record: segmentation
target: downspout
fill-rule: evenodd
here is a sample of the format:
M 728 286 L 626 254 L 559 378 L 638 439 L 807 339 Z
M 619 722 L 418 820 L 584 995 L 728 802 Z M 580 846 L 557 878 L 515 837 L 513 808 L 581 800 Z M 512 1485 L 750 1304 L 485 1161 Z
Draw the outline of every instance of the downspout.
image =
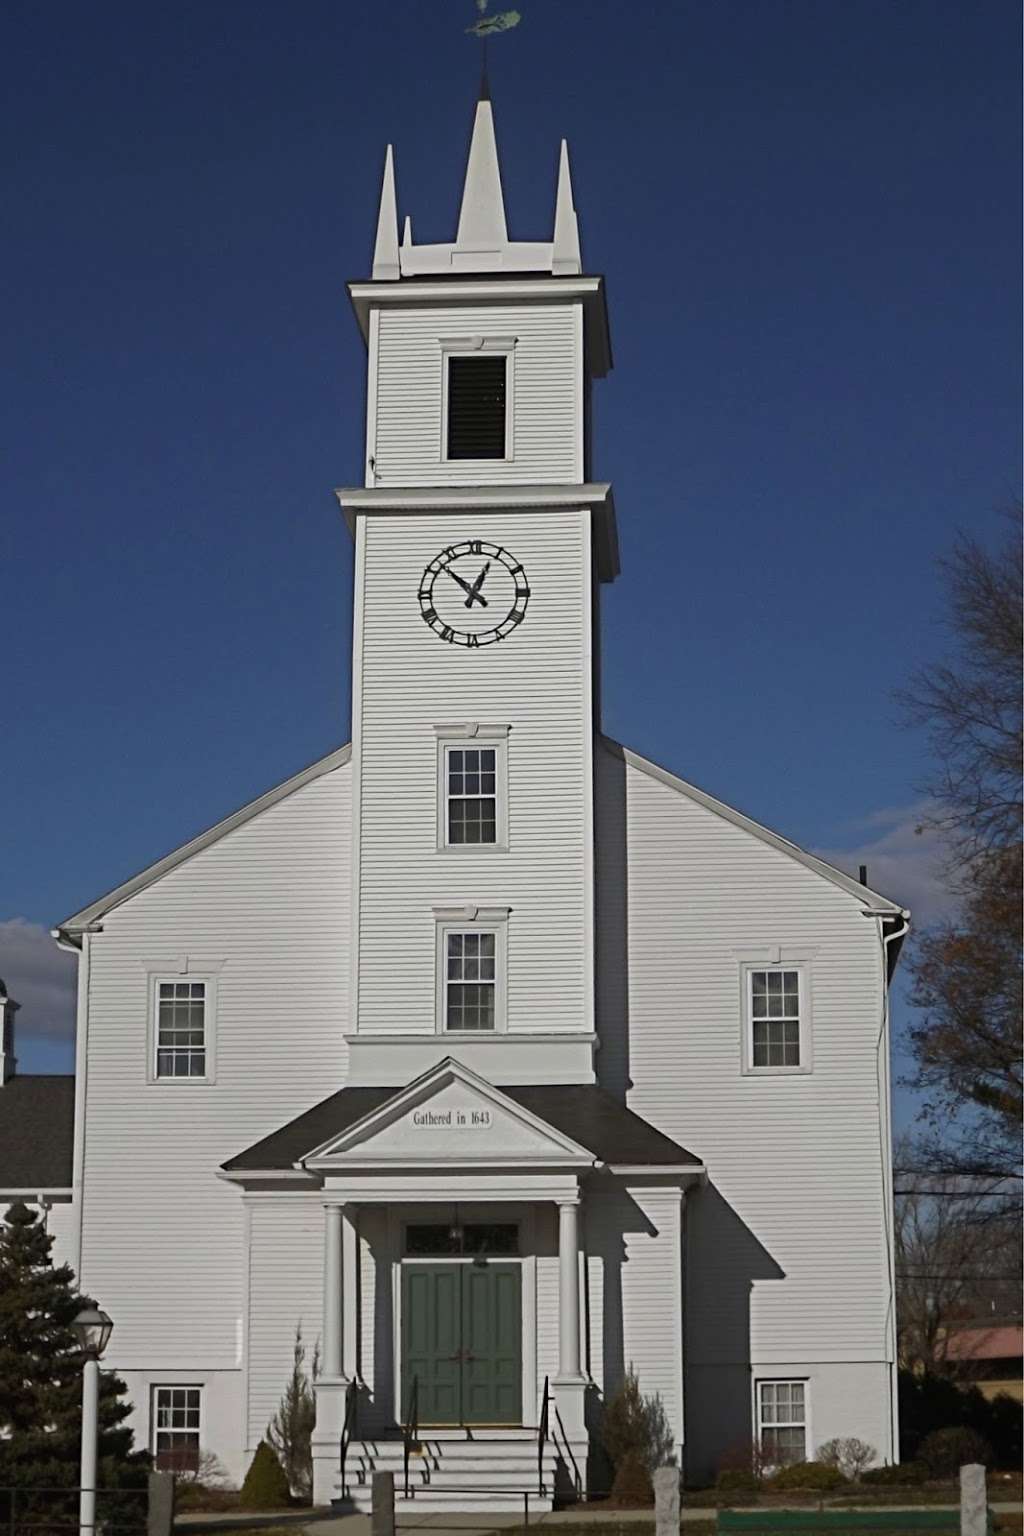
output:
M 89 999 L 92 932 L 101 930 L 82 930 L 78 941 L 64 929 L 51 930 L 59 948 L 78 956 L 76 1015 L 74 1114 L 72 1188 L 72 1208 L 74 1212 L 73 1265 L 79 1289 L 83 1287 L 82 1274 L 84 1214 L 84 1175 L 87 1099 Z
M 894 1223 L 892 1106 L 891 1091 L 891 1036 L 890 981 L 896 958 L 890 963 L 889 946 L 896 941 L 902 942 L 909 930 L 909 913 L 904 909 L 899 915 L 874 913 L 877 922 L 882 961 L 882 1016 L 876 1051 L 880 1117 L 880 1148 L 883 1186 L 883 1228 L 885 1237 L 889 1292 L 885 1323 L 885 1347 L 889 1360 L 889 1418 L 890 1458 L 893 1465 L 899 1463 L 899 1426 Z M 886 923 L 893 925 L 886 933 Z

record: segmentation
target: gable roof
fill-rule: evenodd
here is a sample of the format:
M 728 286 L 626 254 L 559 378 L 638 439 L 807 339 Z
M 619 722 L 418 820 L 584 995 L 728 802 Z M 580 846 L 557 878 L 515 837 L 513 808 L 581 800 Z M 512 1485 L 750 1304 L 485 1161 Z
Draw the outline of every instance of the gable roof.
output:
M 55 935 L 71 939 L 128 899 L 156 882 L 164 875 L 316 779 L 350 761 L 351 745 L 346 744 L 324 756 L 155 862 L 60 923 L 54 931 Z
M 799 863 L 856 899 L 867 912 L 884 916 L 910 918 L 909 910 L 859 882 L 851 876 L 730 806 L 610 738 L 601 736 L 601 745 L 613 756 L 621 758 L 630 766 L 682 794 L 697 804 Z
M 611 1165 L 686 1168 L 699 1169 L 702 1161 L 594 1084 L 540 1084 L 499 1086 L 499 1092 L 588 1151 L 599 1161 Z M 406 1091 L 406 1085 L 346 1087 L 333 1094 L 222 1165 L 225 1174 L 238 1174 L 289 1170 Z
M 17 1074 L 0 1088 L 0 1196 L 16 1192 L 70 1191 L 72 1184 L 75 1079 L 73 1075 Z

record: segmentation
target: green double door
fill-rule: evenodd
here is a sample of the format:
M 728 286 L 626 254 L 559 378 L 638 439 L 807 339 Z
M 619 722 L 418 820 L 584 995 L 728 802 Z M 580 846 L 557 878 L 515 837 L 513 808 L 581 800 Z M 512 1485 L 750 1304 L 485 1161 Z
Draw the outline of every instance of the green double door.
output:
M 424 1425 L 505 1425 L 522 1423 L 521 1267 L 517 1264 L 479 1261 L 468 1263 L 402 1263 L 401 1331 L 402 1393 L 400 1416 L 406 1416 L 414 1377 L 417 1382 L 419 1424 Z

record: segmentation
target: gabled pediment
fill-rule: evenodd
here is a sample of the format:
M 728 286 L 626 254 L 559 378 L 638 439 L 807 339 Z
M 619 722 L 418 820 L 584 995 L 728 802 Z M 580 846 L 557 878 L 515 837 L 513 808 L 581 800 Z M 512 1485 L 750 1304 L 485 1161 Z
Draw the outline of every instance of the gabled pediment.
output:
M 540 1117 L 527 1110 L 450 1056 L 341 1133 L 302 1158 L 303 1167 L 322 1172 L 369 1166 L 518 1166 L 541 1167 L 592 1166 L 594 1155 Z

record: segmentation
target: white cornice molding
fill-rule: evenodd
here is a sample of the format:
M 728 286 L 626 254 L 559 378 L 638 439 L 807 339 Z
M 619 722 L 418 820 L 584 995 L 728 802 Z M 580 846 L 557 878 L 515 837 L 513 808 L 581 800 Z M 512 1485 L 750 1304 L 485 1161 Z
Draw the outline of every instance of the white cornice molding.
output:
M 613 490 L 608 482 L 581 482 L 470 486 L 364 487 L 337 487 L 335 494 L 350 531 L 354 535 L 357 515 L 433 514 L 442 510 L 472 510 L 483 514 L 520 509 L 588 508 L 594 515 L 594 542 L 601 581 L 613 581 L 619 573 L 619 555 Z
M 611 352 L 604 282 L 600 275 L 544 275 L 457 277 L 447 275 L 439 278 L 405 277 L 398 281 L 351 281 L 346 285 L 364 341 L 369 337 L 369 314 L 373 309 L 398 305 L 428 305 L 454 308 L 460 304 L 498 303 L 581 302 L 584 308 L 589 373 L 603 378 L 613 365 Z

